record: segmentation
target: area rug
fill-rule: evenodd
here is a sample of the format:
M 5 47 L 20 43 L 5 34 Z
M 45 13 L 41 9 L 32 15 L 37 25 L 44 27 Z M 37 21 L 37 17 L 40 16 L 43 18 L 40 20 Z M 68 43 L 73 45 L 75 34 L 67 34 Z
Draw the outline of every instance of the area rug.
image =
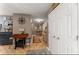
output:
M 34 36 L 33 39 L 33 43 L 40 43 L 41 42 L 39 37 L 38 36 Z
M 39 49 L 37 50 L 31 50 L 27 51 L 27 55 L 51 55 L 51 52 L 46 49 Z

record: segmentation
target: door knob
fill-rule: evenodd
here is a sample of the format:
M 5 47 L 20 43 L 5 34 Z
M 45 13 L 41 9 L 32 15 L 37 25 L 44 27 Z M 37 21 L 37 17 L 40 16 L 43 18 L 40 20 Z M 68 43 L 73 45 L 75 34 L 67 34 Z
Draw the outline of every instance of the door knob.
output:
M 61 37 L 57 37 L 58 41 L 60 38 Z
M 56 38 L 55 34 L 53 37 L 54 38 Z

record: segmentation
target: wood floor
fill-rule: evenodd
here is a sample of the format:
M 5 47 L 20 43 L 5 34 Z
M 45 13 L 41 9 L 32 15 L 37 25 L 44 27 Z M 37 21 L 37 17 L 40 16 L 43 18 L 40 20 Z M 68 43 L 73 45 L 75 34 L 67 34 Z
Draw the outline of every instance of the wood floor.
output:
M 23 54 L 21 55 L 25 54 L 23 55 L 27 54 L 28 49 L 29 50 L 33 50 L 42 49 L 47 47 L 45 43 L 44 43 L 42 39 L 41 38 L 41 42 L 39 43 L 33 43 L 29 46 L 27 46 L 23 49 L 24 48 L 17 48 L 15 49 L 11 46 L 13 45 L 1 45 L 0 48 L 0 54 L 3 55 L 3 54 L 6 55 L 6 54 L 9 55 L 16 55 Z

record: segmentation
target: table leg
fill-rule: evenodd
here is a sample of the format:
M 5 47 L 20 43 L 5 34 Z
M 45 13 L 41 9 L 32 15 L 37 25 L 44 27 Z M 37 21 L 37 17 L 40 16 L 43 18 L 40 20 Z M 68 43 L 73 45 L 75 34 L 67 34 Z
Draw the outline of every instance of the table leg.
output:
M 25 37 L 23 40 L 23 49 L 25 46 Z
M 13 39 L 13 48 L 16 49 L 16 39 Z
M 16 45 L 17 42 L 15 38 L 15 47 L 14 47 L 16 50 L 16 46 L 17 44 Z

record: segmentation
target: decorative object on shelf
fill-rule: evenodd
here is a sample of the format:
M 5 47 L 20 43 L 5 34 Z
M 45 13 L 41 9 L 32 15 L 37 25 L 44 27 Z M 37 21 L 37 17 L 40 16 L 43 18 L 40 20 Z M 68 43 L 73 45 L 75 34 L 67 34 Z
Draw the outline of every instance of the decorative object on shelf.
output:
M 11 17 L 12 16 L 10 16 L 6 17 L 6 20 L 5 20 L 3 25 L 6 32 L 12 32 L 12 28 L 13 24 Z
M 25 24 L 25 17 L 21 16 L 19 18 L 19 24 Z
M 23 28 L 19 28 L 18 31 L 19 34 L 25 34 L 25 29 Z

